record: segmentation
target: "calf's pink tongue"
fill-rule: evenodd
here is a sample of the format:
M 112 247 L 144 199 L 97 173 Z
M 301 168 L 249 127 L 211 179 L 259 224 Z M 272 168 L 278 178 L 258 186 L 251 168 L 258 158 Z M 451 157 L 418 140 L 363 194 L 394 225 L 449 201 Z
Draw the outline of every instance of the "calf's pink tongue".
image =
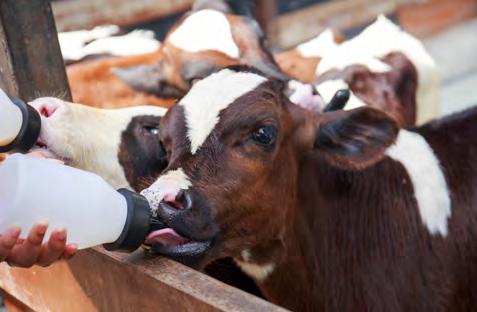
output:
M 188 242 L 189 240 L 181 236 L 172 229 L 170 228 L 167 228 L 159 230 L 150 233 L 146 239 L 145 243 L 149 245 L 175 246 L 183 244 Z

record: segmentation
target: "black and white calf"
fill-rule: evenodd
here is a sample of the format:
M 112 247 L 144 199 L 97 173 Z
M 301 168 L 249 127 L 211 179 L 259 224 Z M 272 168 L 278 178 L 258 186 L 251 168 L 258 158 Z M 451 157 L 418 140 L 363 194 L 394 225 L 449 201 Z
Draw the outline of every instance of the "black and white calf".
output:
M 165 166 L 165 153 L 159 141 L 159 123 L 161 118 L 165 113 L 167 109 L 151 106 L 142 106 L 118 109 L 98 109 L 49 97 L 37 99 L 29 103 L 39 111 L 42 121 L 42 128 L 37 146 L 41 154 L 48 158 L 58 158 L 75 167 L 96 173 L 102 177 L 115 188 L 129 188 L 140 190 L 145 187 L 144 182 L 151 178 L 157 177 Z

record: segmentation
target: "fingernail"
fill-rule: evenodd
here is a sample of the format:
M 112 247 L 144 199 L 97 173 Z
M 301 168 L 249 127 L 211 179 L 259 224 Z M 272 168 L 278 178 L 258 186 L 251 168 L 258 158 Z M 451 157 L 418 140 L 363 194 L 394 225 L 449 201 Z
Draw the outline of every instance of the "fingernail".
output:
M 70 250 L 70 254 L 73 255 L 78 251 L 78 245 L 76 244 L 72 244 L 68 245 Z
M 7 231 L 7 235 L 12 236 L 19 236 L 21 232 L 21 228 L 18 226 L 14 226 L 10 228 Z
M 41 221 L 43 222 L 40 222 L 36 224 L 37 230 L 37 231 L 40 235 L 44 235 L 46 233 L 48 226 L 48 222 Z
M 57 237 L 58 239 L 63 241 L 66 240 L 67 232 L 65 228 L 60 228 L 56 230 L 57 233 Z

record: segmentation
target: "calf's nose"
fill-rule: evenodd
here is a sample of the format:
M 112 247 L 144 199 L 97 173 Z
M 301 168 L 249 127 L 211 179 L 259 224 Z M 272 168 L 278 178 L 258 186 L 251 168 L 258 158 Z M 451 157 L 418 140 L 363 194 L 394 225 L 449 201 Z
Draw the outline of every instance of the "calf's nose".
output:
M 51 118 L 64 104 L 62 100 L 54 98 L 50 98 L 46 97 L 48 98 L 39 98 L 29 103 L 29 104 L 37 110 L 42 117 L 47 118 Z
M 167 196 L 167 195 L 164 197 L 164 201 L 174 208 L 177 209 L 190 209 L 193 205 L 193 198 L 190 192 L 188 192 L 184 190 L 180 190 L 175 196 Z
M 204 198 L 196 191 L 189 189 L 187 190 L 181 190 L 173 199 L 166 196 L 164 198 L 159 205 L 157 211 L 157 217 L 181 235 L 199 241 L 208 240 L 214 237 L 219 230 L 213 221 L 210 209 Z

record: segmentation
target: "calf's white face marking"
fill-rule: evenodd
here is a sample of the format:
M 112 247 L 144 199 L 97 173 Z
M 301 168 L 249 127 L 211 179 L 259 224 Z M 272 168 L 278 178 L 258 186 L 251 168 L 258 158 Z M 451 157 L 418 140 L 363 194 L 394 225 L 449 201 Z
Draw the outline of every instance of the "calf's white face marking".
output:
M 214 50 L 222 53 L 232 58 L 238 58 L 240 55 L 240 51 L 233 38 L 229 21 L 223 13 L 209 9 L 196 12 L 187 17 L 183 22 L 168 38 L 169 43 L 183 50 L 190 52 L 197 52 L 209 50 Z
M 447 221 L 451 214 L 451 202 L 448 187 L 438 159 L 430 146 L 423 137 L 416 133 L 404 130 L 401 130 L 395 144 L 387 150 L 386 154 L 395 160 L 400 162 L 405 168 L 410 178 L 414 188 L 414 192 L 422 221 L 432 235 L 439 234 L 445 237 L 448 231 L 447 226 Z
M 333 52 L 337 48 L 338 44 L 335 42 L 333 33 L 331 29 L 327 28 L 320 34 L 311 40 L 307 42 L 301 44 L 297 46 L 297 49 L 303 57 L 323 57 Z
M 154 32 L 146 30 L 137 30 L 122 36 L 116 36 L 99 39 L 88 44 L 78 53 L 84 57 L 90 55 L 105 53 L 117 56 L 127 56 L 151 53 L 159 49 L 160 45 L 160 42 L 154 38 Z
M 188 177 L 185 173 L 182 168 L 177 168 L 179 169 L 169 171 L 165 174 L 161 176 L 149 187 L 140 193 L 148 200 L 152 213 L 155 214 L 157 210 L 159 203 L 164 199 L 168 200 L 173 201 L 180 190 L 186 190 L 192 185 Z
M 325 103 L 329 103 L 335 94 L 338 90 L 345 89 L 350 91 L 350 97 L 344 109 L 344 110 L 348 110 L 368 105 L 360 99 L 350 90 L 348 85 L 345 81 L 341 79 L 335 80 L 330 80 L 323 82 L 316 86 L 317 91 L 319 92 L 323 99 Z
M 228 69 L 224 69 L 203 79 L 194 84 L 190 91 L 181 99 L 179 105 L 183 106 L 186 121 L 187 131 L 187 136 L 191 143 L 191 153 L 195 154 L 200 147 L 205 141 L 216 125 L 219 121 L 219 113 L 241 96 L 253 90 L 267 79 L 254 73 L 240 72 L 236 72 Z

